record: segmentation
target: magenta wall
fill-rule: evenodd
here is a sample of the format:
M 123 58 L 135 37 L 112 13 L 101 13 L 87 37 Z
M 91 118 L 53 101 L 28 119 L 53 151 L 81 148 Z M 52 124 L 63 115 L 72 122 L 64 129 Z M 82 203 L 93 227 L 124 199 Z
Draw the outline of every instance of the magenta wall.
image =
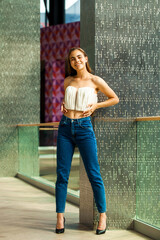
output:
M 71 47 L 80 47 L 80 22 L 76 22 L 74 23 L 62 24 L 41 29 L 41 60 L 45 60 L 45 122 L 51 122 L 60 121 L 62 114 L 60 110 L 61 104 L 64 94 L 63 86 L 65 71 L 65 57 L 67 56 L 68 52 Z

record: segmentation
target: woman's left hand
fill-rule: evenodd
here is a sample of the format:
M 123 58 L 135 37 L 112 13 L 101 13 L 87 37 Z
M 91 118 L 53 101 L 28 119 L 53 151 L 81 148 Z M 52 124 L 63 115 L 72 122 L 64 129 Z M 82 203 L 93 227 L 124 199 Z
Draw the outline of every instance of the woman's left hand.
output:
M 97 109 L 96 104 L 90 104 L 87 106 L 87 110 L 84 111 L 83 114 L 86 118 L 87 117 L 93 114 L 93 113 L 96 109 L 96 107 Z

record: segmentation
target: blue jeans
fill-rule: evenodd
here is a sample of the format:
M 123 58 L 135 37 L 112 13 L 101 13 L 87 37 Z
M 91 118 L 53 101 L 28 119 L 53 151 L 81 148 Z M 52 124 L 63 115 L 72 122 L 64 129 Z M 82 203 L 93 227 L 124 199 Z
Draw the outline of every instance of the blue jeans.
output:
M 97 208 L 100 214 L 106 211 L 106 202 L 104 185 L 102 179 L 100 172 L 100 169 L 97 156 L 97 144 L 90 117 L 88 117 L 77 119 L 71 119 L 63 115 L 59 125 L 57 143 L 57 170 L 56 193 L 56 212 L 61 213 L 65 212 L 65 207 L 67 192 L 67 188 L 70 171 L 72 159 L 75 147 L 77 145 L 79 149 L 88 177 L 92 187 Z

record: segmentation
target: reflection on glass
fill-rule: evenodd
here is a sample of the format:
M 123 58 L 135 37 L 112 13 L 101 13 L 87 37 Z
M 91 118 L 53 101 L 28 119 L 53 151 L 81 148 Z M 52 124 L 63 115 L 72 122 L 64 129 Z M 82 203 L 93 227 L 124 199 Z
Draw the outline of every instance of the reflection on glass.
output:
M 160 209 L 159 200 L 159 186 L 160 166 L 159 162 L 160 150 L 159 146 L 160 144 L 160 121 L 144 121 L 142 122 L 137 122 L 137 169 L 136 178 L 136 218 L 156 227 L 160 229 L 159 207 Z M 53 127 L 48 128 L 42 128 L 31 126 L 18 127 L 19 149 L 18 147 L 19 165 L 19 171 L 22 175 L 26 175 L 29 177 L 36 177 L 40 176 L 43 178 L 55 183 L 56 179 L 56 153 L 57 133 L 57 129 Z M 76 148 L 74 153 L 68 187 L 69 188 L 76 191 L 79 191 L 79 175 L 80 155 L 78 149 Z
M 25 126 L 27 127 L 19 127 L 18 130 L 18 135 L 19 145 L 18 149 L 19 167 L 19 173 L 29 176 L 33 176 L 35 177 L 39 176 L 39 163 L 38 154 L 39 136 L 39 132 L 38 127 L 29 127 Z
M 42 177 L 47 180 L 56 183 L 56 164 L 57 136 L 57 132 L 58 134 L 57 128 L 49 127 L 36 127 L 32 126 L 28 127 L 18 127 L 19 137 L 19 173 L 20 173 L 29 177 Z M 80 155 L 78 149 L 76 148 L 73 156 L 68 188 L 73 189 L 71 190 L 79 191 L 79 175 Z
M 160 190 L 159 186 L 160 184 L 159 180 L 160 174 L 160 166 L 159 162 L 160 150 L 160 121 L 146 121 L 142 122 L 137 122 L 137 170 L 136 203 L 136 218 L 154 226 L 160 228 L 160 218 L 159 218 L 160 200 L 159 202 Z
M 39 158 L 40 172 L 40 176 L 46 179 L 55 183 L 56 181 L 56 154 L 57 146 L 56 148 L 57 136 L 57 130 L 44 130 L 39 132 L 41 137 L 40 140 L 41 143 L 39 147 Z M 77 191 L 79 190 L 79 173 L 80 155 L 78 149 L 76 148 L 73 156 L 71 170 L 69 179 L 68 188 Z

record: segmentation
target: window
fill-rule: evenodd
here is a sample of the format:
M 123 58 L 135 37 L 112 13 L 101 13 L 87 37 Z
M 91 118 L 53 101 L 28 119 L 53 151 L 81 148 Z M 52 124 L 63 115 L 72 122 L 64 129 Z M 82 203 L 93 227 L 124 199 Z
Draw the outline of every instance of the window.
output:
M 47 12 L 49 12 L 49 0 L 45 0 L 45 1 L 44 0 L 40 0 L 40 28 L 46 27 L 49 26 L 49 22 L 46 11 L 46 9 L 47 6 Z M 45 6 L 45 3 L 43 3 L 46 2 L 46 8 Z
M 65 0 L 65 23 L 75 22 L 80 21 L 80 0 Z

